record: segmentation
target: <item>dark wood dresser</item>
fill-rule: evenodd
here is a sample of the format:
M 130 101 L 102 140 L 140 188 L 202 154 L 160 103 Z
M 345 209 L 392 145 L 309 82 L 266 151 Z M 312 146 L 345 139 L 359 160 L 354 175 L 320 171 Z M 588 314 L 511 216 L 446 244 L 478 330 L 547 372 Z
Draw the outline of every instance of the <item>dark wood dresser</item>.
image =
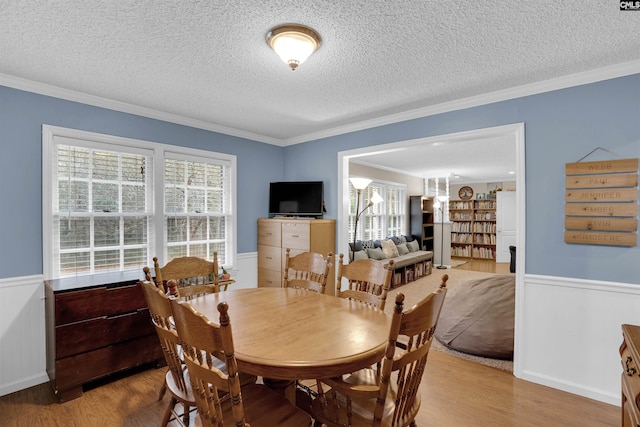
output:
M 142 273 L 128 272 L 45 281 L 45 301 L 47 372 L 61 403 L 82 396 L 84 384 L 120 371 L 150 363 L 158 366 L 165 363 L 159 341 L 151 322 L 143 292 L 138 282 Z
M 623 371 L 622 373 L 621 386 L 622 392 L 621 396 L 622 422 L 622 427 L 640 427 L 640 326 L 622 324 L 623 342 L 620 348 L 620 352 Z

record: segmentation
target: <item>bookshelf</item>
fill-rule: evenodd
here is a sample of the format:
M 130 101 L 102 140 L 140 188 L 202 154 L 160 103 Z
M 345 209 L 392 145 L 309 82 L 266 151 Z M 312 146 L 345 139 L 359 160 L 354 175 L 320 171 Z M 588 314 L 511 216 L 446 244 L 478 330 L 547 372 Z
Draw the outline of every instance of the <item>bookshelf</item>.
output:
M 433 198 L 424 196 L 410 196 L 410 234 L 415 236 L 420 239 L 420 245 L 423 250 L 430 251 L 434 251 L 434 215 Z
M 450 201 L 449 207 L 450 219 L 452 223 L 451 238 L 451 257 L 458 257 L 495 260 L 496 254 L 496 200 L 470 200 L 468 201 Z

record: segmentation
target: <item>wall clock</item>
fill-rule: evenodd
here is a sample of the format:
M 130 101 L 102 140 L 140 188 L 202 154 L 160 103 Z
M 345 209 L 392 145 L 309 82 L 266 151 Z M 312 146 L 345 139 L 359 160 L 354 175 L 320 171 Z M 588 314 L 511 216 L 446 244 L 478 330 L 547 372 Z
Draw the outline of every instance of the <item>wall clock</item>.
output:
M 468 200 L 472 198 L 474 194 L 474 192 L 472 188 L 468 186 L 464 186 L 459 189 L 458 194 L 458 195 L 461 200 Z

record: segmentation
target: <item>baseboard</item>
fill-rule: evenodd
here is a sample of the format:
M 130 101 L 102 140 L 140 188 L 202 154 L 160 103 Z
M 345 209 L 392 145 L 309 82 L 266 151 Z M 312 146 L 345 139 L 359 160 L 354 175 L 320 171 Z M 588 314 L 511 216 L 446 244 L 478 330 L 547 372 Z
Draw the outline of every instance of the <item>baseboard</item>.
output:
M 584 385 L 559 380 L 559 379 L 546 376 L 527 371 L 523 371 L 520 378 L 531 382 L 549 387 L 563 391 L 599 401 L 620 407 L 620 395 L 618 394 L 609 393 L 603 390 L 582 386 Z
M 0 388 L 0 396 L 6 395 L 22 390 L 38 385 L 51 381 L 45 371 L 35 376 L 24 378 L 19 381 L 13 383 L 7 384 L 3 384 Z

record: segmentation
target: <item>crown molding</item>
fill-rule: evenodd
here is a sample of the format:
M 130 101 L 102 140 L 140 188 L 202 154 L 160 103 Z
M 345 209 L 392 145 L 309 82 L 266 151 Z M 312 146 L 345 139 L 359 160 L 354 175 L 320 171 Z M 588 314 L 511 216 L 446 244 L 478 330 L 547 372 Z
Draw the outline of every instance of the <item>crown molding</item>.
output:
M 636 60 L 601 68 L 507 89 L 497 91 L 416 109 L 367 120 L 287 139 L 283 142 L 285 146 L 301 143 L 382 126 L 434 115 L 513 99 L 596 82 L 602 81 L 634 74 L 640 73 L 640 60 Z
M 640 73 L 640 60 L 636 60 L 570 75 L 516 87 L 411 110 L 345 125 L 286 139 L 274 138 L 213 123 L 109 99 L 0 73 L 0 85 L 62 99 L 182 125 L 283 147 L 339 135 L 434 115 L 557 90 Z
M 157 110 L 76 91 L 0 73 L 0 85 L 43 95 L 117 111 L 186 126 L 265 143 L 282 146 L 282 140 L 217 124 L 178 115 Z

